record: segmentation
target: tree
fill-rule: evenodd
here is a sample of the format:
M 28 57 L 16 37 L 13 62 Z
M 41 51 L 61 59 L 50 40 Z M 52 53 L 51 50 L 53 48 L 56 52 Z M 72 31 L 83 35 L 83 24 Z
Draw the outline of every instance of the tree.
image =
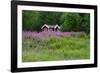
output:
M 79 24 L 80 26 L 81 19 L 80 15 L 77 13 L 63 13 L 63 15 L 61 17 L 62 29 L 63 27 L 62 31 L 78 31 L 79 27 L 80 28 Z
M 37 11 L 23 10 L 22 13 L 22 18 L 23 30 L 28 31 L 41 31 L 41 27 L 45 24 L 48 24 L 53 25 L 57 24 L 61 26 L 61 30 L 64 31 L 83 31 L 87 33 L 91 32 L 90 31 L 90 15 L 87 13 L 73 13 L 69 12 L 71 13 L 67 12 L 55 12 L 41 11 Z
M 30 11 L 23 11 L 22 16 L 23 17 L 22 20 L 23 26 L 23 30 L 32 30 L 32 29 L 36 27 L 33 25 L 37 25 L 35 26 L 39 25 L 37 24 L 38 20 L 38 12 Z
M 23 30 L 30 30 L 37 31 L 41 31 L 41 27 L 45 24 L 56 25 L 54 24 L 59 24 L 60 21 L 59 20 L 61 13 L 55 12 L 39 11 L 23 11 Z
M 91 32 L 90 31 L 90 14 L 86 13 L 85 13 L 81 16 L 82 18 L 82 19 L 80 27 L 81 27 L 80 30 L 81 31 L 85 31 L 87 33 Z

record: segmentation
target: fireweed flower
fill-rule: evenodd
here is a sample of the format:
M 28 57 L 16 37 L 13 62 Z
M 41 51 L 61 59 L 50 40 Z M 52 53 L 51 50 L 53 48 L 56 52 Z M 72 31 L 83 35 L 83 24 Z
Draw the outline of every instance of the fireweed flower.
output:
M 59 32 L 53 31 L 49 31 L 37 32 L 27 31 L 23 31 L 22 34 L 23 37 L 30 37 L 34 38 L 47 39 L 48 37 L 55 36 L 53 37 L 57 36 L 55 37 L 66 36 L 77 35 L 81 35 L 83 33 L 81 32 L 65 32 L 57 31 Z

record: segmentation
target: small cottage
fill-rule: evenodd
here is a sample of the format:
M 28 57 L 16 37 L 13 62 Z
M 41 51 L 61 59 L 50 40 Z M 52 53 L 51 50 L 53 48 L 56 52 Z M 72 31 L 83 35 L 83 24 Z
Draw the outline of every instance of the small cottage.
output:
M 60 30 L 60 26 L 56 24 L 57 25 L 49 25 L 45 24 L 40 28 L 44 31 L 59 31 Z

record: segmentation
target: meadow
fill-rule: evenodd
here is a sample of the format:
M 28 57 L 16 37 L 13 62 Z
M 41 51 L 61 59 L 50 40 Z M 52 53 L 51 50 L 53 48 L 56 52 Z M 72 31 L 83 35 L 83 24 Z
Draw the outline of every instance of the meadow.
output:
M 27 31 L 23 31 L 22 36 L 22 62 L 28 62 L 43 61 L 49 61 L 64 60 L 73 60 L 88 59 L 90 58 L 90 39 L 89 35 L 86 34 L 82 32 L 35 32 Z

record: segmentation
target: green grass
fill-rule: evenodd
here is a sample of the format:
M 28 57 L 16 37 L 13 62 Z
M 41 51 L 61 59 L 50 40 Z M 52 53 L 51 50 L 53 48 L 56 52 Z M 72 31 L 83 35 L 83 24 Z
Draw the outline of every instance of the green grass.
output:
M 47 39 L 46 40 L 37 38 L 25 37 L 23 37 L 22 46 L 23 50 L 22 48 L 22 60 L 23 62 L 27 62 L 42 61 L 47 61 L 62 60 L 76 60 L 85 59 L 89 59 L 90 57 L 90 40 L 88 36 L 72 36 L 68 37 L 50 37 Z

